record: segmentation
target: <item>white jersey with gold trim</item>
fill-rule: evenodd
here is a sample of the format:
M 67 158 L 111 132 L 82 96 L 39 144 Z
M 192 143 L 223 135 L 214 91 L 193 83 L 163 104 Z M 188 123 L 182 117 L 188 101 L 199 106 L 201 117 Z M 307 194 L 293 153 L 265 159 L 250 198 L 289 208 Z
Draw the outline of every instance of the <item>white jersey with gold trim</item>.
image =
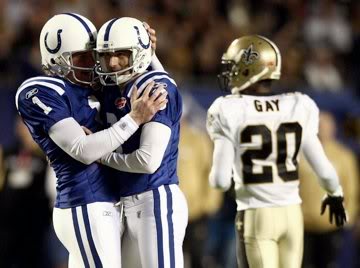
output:
M 317 138 L 319 114 L 319 109 L 311 98 L 304 94 L 298 93 L 283 94 L 268 96 L 238 95 L 231 95 L 218 98 L 208 110 L 207 127 L 209 134 L 213 141 L 217 139 L 227 139 L 233 144 L 234 154 L 232 167 L 238 210 L 251 208 L 288 205 L 302 203 L 299 194 L 299 185 L 297 164 L 300 150 L 306 139 Z

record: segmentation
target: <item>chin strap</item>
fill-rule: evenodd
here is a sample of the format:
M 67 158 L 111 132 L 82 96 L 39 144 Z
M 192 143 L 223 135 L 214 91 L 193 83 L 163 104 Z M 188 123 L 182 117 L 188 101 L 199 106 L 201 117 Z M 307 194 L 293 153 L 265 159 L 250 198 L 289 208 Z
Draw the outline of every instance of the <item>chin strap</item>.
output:
M 268 66 L 261 71 L 261 72 L 256 75 L 252 77 L 245 83 L 240 87 L 235 87 L 231 90 L 232 94 L 236 94 L 238 92 L 243 90 L 256 82 L 269 71 L 269 70 Z

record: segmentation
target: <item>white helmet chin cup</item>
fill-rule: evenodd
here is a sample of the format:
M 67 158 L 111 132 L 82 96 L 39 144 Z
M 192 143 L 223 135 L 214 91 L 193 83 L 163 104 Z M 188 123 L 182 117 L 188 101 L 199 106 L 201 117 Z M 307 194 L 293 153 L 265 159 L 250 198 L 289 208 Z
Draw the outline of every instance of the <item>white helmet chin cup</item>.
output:
M 72 57 L 74 53 L 81 52 L 91 51 L 95 48 L 97 33 L 95 26 L 86 18 L 80 15 L 73 13 L 64 13 L 62 14 L 56 15 L 47 21 L 43 27 L 40 36 L 40 48 L 43 70 L 48 73 L 46 74 L 59 76 L 68 79 L 71 74 L 74 81 L 87 84 L 92 84 L 93 81 L 87 81 L 77 78 L 75 72 L 77 70 L 81 71 L 92 72 L 91 76 L 93 79 L 94 66 L 84 67 L 76 66 L 73 64 Z
M 151 50 L 151 43 L 150 38 L 142 22 L 134 18 L 124 17 L 123 18 L 113 19 L 105 23 L 99 30 L 97 40 L 96 51 L 100 54 L 126 50 L 131 52 L 130 59 L 130 66 L 125 69 L 117 71 L 108 71 L 107 68 L 101 60 L 95 69 L 100 78 L 101 84 L 106 85 L 123 84 L 130 80 L 134 77 L 146 71 L 151 62 L 152 53 Z

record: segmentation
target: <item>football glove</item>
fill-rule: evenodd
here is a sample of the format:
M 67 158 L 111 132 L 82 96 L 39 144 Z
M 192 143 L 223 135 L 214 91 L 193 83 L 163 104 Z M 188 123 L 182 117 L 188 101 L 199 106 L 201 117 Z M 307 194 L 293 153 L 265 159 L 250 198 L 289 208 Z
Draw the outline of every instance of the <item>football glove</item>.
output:
M 344 199 L 341 190 L 341 194 L 337 195 L 331 195 L 329 194 L 325 195 L 322 201 L 321 208 L 321 215 L 323 215 L 325 211 L 327 206 L 329 207 L 329 219 L 331 224 L 333 223 L 333 219 L 335 218 L 335 222 L 337 227 L 342 227 L 345 223 L 347 220 L 346 212 L 344 207 L 343 204 Z

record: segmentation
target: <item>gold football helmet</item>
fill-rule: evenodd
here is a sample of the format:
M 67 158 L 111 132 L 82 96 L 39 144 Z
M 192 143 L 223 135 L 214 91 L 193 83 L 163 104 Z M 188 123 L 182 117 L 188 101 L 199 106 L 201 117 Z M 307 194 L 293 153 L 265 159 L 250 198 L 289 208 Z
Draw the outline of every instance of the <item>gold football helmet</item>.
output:
M 281 56 L 278 48 L 271 40 L 259 35 L 248 35 L 234 40 L 223 55 L 222 58 L 222 72 L 218 75 L 222 89 L 226 90 L 231 89 L 231 93 L 234 94 L 239 92 L 247 88 L 251 85 L 259 81 L 268 79 L 272 80 L 276 80 L 280 79 L 281 71 Z

